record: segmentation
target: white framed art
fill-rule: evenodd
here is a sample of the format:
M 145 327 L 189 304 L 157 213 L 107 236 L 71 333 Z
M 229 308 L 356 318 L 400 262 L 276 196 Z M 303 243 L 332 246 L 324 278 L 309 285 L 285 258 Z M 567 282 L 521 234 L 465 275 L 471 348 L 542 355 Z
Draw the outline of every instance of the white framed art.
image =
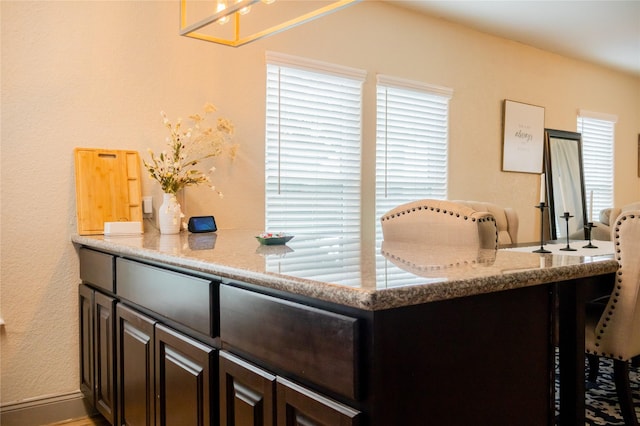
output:
M 544 126 L 544 107 L 517 102 L 505 99 L 503 113 L 503 146 L 502 171 L 532 173 L 541 174 L 543 166 Z

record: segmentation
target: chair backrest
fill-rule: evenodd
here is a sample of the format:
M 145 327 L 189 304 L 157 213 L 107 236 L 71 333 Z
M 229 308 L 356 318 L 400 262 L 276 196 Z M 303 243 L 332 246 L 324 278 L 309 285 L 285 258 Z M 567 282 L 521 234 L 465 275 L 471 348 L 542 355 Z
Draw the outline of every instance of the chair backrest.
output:
M 496 249 L 498 244 L 498 237 L 495 217 L 489 212 L 480 212 L 461 204 L 449 201 L 425 199 L 404 204 L 397 207 L 384 214 L 381 218 L 381 222 L 384 240 L 419 243 L 433 245 L 476 248 L 483 249 Z
M 489 212 L 495 217 L 498 234 L 498 241 L 499 245 L 516 244 L 518 241 L 519 220 L 516 211 L 512 208 L 500 206 L 489 202 L 479 201 L 454 200 L 454 202 L 465 205 L 477 211 Z
M 613 225 L 612 235 L 615 249 L 615 255 L 619 265 L 616 275 L 614 289 L 605 309 L 595 329 L 595 336 L 592 342 L 587 338 L 587 350 L 596 354 L 624 360 L 640 355 L 640 299 L 639 295 L 640 285 L 640 210 L 623 212 Z

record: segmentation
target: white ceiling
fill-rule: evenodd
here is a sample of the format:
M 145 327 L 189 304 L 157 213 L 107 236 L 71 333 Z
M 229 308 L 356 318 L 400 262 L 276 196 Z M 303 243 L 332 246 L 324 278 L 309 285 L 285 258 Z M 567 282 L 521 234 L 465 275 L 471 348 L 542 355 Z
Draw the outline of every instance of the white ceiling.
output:
M 480 0 L 452 0 L 446 1 L 416 0 L 387 0 L 394 4 L 420 11 L 436 17 L 468 26 L 483 32 L 514 40 L 535 47 L 563 55 L 593 62 L 640 76 L 640 0 L 617 1 L 613 0 L 566 0 L 562 1 L 540 0 L 504 0 L 500 1 Z

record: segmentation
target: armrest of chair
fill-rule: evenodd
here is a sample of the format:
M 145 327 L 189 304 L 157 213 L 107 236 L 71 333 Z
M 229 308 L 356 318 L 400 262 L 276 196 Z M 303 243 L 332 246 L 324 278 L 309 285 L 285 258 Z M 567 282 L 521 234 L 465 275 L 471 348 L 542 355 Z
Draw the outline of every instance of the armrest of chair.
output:
M 517 243 L 518 231 L 519 223 L 516 211 L 512 208 L 506 208 L 491 202 L 482 201 L 460 200 L 453 200 L 452 202 L 466 206 L 478 212 L 482 211 L 491 213 L 495 219 L 498 232 L 498 240 L 499 244 L 504 245 L 513 244 Z
M 609 226 L 614 222 L 617 217 L 621 212 L 621 208 L 617 208 L 613 207 L 615 208 L 607 208 L 600 211 L 599 217 L 599 221 L 603 224 Z
M 511 243 L 516 244 L 518 239 L 519 221 L 518 216 L 516 212 L 513 208 L 505 207 L 504 211 L 507 218 L 508 228 L 508 232 L 511 238 Z

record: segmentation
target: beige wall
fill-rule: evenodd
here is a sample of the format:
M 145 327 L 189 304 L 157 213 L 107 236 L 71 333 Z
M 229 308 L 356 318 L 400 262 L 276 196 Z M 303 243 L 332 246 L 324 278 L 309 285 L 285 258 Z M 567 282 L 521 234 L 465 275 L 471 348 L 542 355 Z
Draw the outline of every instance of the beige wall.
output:
M 259 229 L 263 227 L 264 51 L 271 50 L 363 69 L 370 72 L 364 88 L 363 209 L 373 210 L 375 73 L 383 73 L 450 87 L 455 91 L 451 104 L 450 198 L 485 200 L 516 208 L 521 219 L 520 241 L 537 239 L 538 175 L 501 172 L 501 109 L 504 98 L 544 106 L 547 127 L 574 131 L 577 108 L 617 115 L 615 158 L 616 205 L 640 199 L 637 171 L 637 140 L 640 129 L 640 79 L 418 15 L 378 2 L 366 2 L 267 39 L 235 49 L 177 36 L 179 1 L 101 2 L 1 2 L 2 37 L 1 253 L 0 314 L 7 322 L 0 334 L 1 366 L 1 404 L 78 390 L 77 257 L 68 237 L 75 231 L 74 147 L 137 149 L 145 157 L 147 147 L 161 150 L 165 135 L 158 112 L 164 109 L 173 118 L 195 112 L 209 100 L 236 123 L 241 152 L 233 167 L 220 166 L 214 180 L 226 196 L 221 201 L 205 189 L 188 189 L 185 202 L 187 215 L 214 213 L 221 228 L 244 227 Z M 159 185 L 144 178 L 143 193 L 153 194 L 156 206 L 160 201 Z M 369 214 L 364 217 L 365 229 L 372 229 L 376 219 Z

